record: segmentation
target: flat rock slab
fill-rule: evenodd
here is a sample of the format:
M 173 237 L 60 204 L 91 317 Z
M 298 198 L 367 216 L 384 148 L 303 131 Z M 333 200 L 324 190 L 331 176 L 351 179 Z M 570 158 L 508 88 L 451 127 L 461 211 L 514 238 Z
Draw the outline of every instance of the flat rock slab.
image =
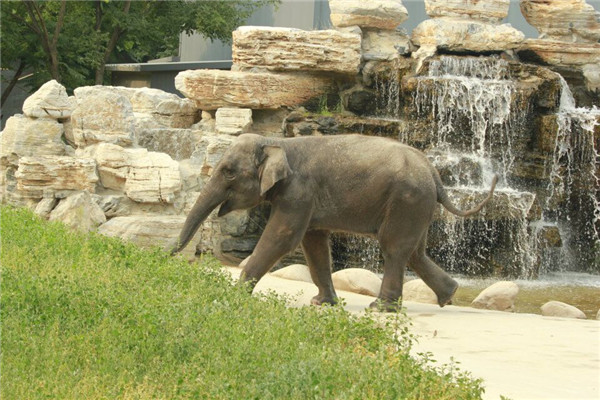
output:
M 570 43 L 553 40 L 537 39 L 529 39 L 523 42 L 522 46 L 518 49 L 519 53 L 524 52 L 533 52 L 542 62 L 553 65 L 574 66 L 580 66 L 590 64 L 600 64 L 600 44 L 578 43 Z
M 23 157 L 19 160 L 18 169 L 15 175 L 17 182 L 17 191 L 25 198 L 33 198 L 40 199 L 44 197 L 63 197 L 74 192 L 85 190 L 94 193 L 98 179 L 96 171 L 96 162 L 90 158 L 75 158 L 67 156 L 39 156 L 37 157 Z
M 585 0 L 563 0 L 559 1 L 537 0 L 521 0 L 520 5 L 521 11 L 527 22 L 537 29 L 543 37 L 564 41 L 568 45 L 574 42 L 583 42 L 594 43 L 600 41 L 600 11 L 596 11 L 594 7 Z
M 356 33 L 346 33 L 334 30 L 321 30 L 309 31 L 291 28 L 245 26 L 239 28 L 233 32 L 232 56 L 234 65 L 249 68 L 257 67 L 280 71 L 323 71 L 347 74 L 357 74 L 361 58 L 361 35 Z
M 222 107 L 233 107 L 257 109 L 275 109 L 285 106 L 293 106 L 301 104 L 312 98 L 326 93 L 335 85 L 331 78 L 299 73 L 281 73 L 228 71 L 202 69 L 183 71 L 175 77 L 175 87 L 188 98 L 194 100 L 198 108 L 202 110 L 215 110 Z
M 509 50 L 518 47 L 524 39 L 524 34 L 508 24 L 495 25 L 478 21 L 444 17 L 422 21 L 412 32 L 412 41 L 416 44 L 422 46 L 431 46 L 450 51 L 469 51 L 480 52 Z
M 329 4 L 331 11 L 331 20 L 333 25 L 340 28 L 342 27 L 359 26 L 362 28 L 368 28 L 388 30 L 393 30 L 408 18 L 408 13 L 401 0 L 329 0 Z
M 499 400 L 501 395 L 515 400 L 524 399 L 600 399 L 600 354 L 600 321 L 543 317 L 539 315 L 509 313 L 464 307 L 431 305 L 404 301 L 406 311 L 412 322 L 410 332 L 419 336 L 419 341 L 413 346 L 413 354 L 430 352 L 439 363 L 451 363 L 451 358 L 460 363 L 461 370 L 469 371 L 477 378 L 482 378 L 485 388 L 484 399 Z M 260 292 L 272 291 L 293 296 L 292 306 L 306 306 L 317 292 L 316 285 L 303 282 L 286 280 L 267 275 L 258 283 L 256 290 Z M 350 292 L 338 291 L 338 296 L 345 300 L 345 308 L 352 312 L 363 312 L 375 298 Z M 233 277 L 237 278 L 241 270 L 237 268 L 227 268 Z
M 455 17 L 472 19 L 487 22 L 493 22 L 498 23 L 508 16 L 510 0 L 489 0 L 483 1 L 461 0 L 425 0 L 425 7 L 428 15 L 433 18 L 440 17 Z

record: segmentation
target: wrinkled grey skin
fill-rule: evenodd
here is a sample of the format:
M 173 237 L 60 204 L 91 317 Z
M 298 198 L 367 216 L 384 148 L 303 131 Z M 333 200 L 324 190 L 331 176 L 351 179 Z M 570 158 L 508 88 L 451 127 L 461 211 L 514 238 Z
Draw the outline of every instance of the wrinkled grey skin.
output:
M 282 139 L 266 138 L 258 135 L 246 134 L 240 136 L 227 151 L 200 195 L 186 220 L 177 243 L 168 249 L 174 254 L 184 248 L 213 209 L 220 205 L 218 215 L 222 216 L 233 210 L 251 208 L 264 201 L 271 202 L 271 215 L 262 235 L 242 272 L 241 279 L 250 282 L 252 287 L 282 257 L 301 245 L 310 269 L 311 276 L 319 291 L 312 304 L 336 303 L 336 296 L 331 276 L 330 232 L 350 232 L 378 238 L 384 258 L 384 275 L 378 301 L 371 305 L 395 311 L 402 294 L 403 276 L 407 264 L 435 292 L 441 307 L 450 302 L 459 284 L 426 255 L 427 232 L 438 203 L 456 215 L 467 216 L 478 212 L 493 195 L 496 178 L 486 199 L 471 210 L 461 212 L 450 203 L 437 171 L 420 151 L 390 139 L 352 135 Z

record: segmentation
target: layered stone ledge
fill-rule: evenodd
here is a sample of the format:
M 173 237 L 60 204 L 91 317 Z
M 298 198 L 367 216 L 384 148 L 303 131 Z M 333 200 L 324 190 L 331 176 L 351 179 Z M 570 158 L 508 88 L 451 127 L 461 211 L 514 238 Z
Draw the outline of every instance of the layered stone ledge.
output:
M 283 28 L 244 26 L 233 32 L 233 41 L 232 54 L 234 65 L 243 68 L 251 68 L 255 67 L 278 71 L 321 71 L 348 74 L 357 74 L 361 58 L 361 36 L 357 33 L 348 33 L 332 30 L 307 31 L 293 28 Z
M 189 70 L 179 73 L 175 79 L 175 87 L 188 98 L 194 100 L 198 108 L 202 110 L 215 110 L 222 107 L 233 107 L 257 109 L 274 109 L 299 105 L 314 97 L 322 95 L 334 88 L 335 82 L 329 77 L 307 74 L 259 72 L 205 70 Z

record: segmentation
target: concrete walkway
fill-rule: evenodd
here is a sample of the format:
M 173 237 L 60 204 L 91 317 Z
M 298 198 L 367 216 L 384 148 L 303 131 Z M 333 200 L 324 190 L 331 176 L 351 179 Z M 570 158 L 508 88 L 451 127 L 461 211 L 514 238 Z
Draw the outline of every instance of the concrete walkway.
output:
M 418 336 L 418 342 L 414 347 L 414 353 L 430 352 L 438 362 L 449 363 L 451 358 L 460 363 L 459 367 L 484 380 L 485 391 L 484 398 L 498 400 L 502 395 L 514 400 L 527 399 L 555 399 L 600 400 L 600 321 L 553 318 L 530 314 L 519 314 L 480 310 L 464 307 L 447 306 L 441 309 L 437 306 L 412 302 L 403 302 L 412 321 L 411 332 Z M 286 280 L 267 275 L 257 285 L 256 291 L 271 291 L 296 297 L 293 306 L 308 305 L 318 289 L 311 283 Z M 346 303 L 346 308 L 352 312 L 361 312 L 373 301 L 372 297 L 341 291 L 337 293 Z M 238 278 L 240 270 L 236 268 L 228 268 L 233 277 Z

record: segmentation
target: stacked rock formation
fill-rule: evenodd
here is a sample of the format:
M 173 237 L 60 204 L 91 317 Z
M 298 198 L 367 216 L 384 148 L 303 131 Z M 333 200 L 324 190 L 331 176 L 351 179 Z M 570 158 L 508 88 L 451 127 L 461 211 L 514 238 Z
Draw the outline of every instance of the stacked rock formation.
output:
M 377 60 L 391 60 L 408 53 L 412 50 L 412 46 L 406 33 L 397 29 L 398 25 L 405 21 L 408 17 L 408 12 L 400 0 L 384 0 L 368 1 L 354 0 L 350 1 L 344 0 L 332 0 L 329 2 L 331 11 L 331 21 L 338 30 L 357 32 L 362 34 L 362 56 L 364 61 Z
M 592 92 L 600 93 L 600 39 L 600 13 L 584 0 L 521 0 L 521 11 L 526 20 L 539 31 L 540 35 L 538 39 L 528 39 L 521 48 L 520 55 L 526 58 L 531 58 L 531 52 L 535 61 L 541 61 L 555 67 L 564 67 L 573 70 L 582 75 L 587 89 Z
M 425 0 L 426 12 L 432 19 L 424 21 L 415 28 L 412 33 L 412 41 L 421 47 L 415 57 L 434 54 L 436 49 L 457 52 L 498 52 L 517 48 L 524 39 L 523 33 L 506 24 L 500 23 L 508 14 L 509 0 L 496 0 L 480 1 L 458 0 L 445 1 L 439 0 Z

